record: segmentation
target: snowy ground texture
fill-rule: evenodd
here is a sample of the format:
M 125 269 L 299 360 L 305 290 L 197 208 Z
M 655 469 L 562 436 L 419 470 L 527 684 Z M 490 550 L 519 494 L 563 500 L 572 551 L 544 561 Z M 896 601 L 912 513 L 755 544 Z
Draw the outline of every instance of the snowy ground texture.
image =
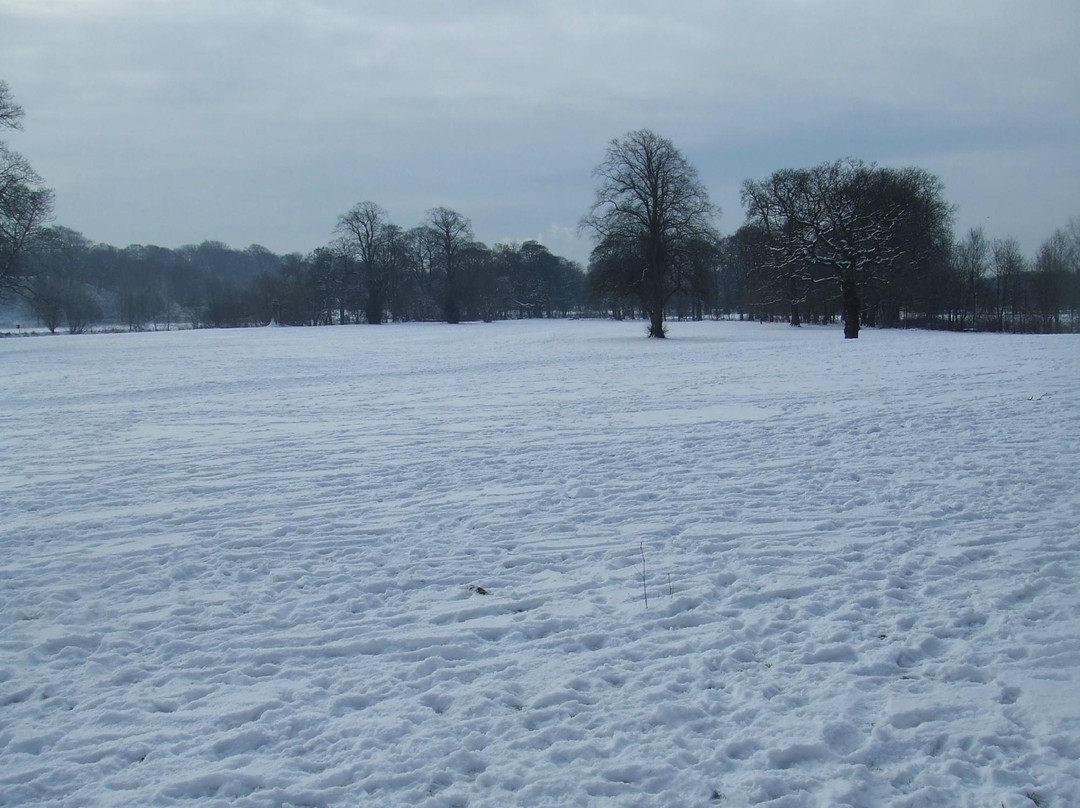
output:
M 647 341 L 642 324 L 581 321 L 183 332 L 0 340 L 0 806 L 717 806 L 1068 808 L 1080 805 L 1080 343 L 1077 338 L 870 331 L 846 343 L 838 330 L 735 323 L 672 324 L 670 341 Z

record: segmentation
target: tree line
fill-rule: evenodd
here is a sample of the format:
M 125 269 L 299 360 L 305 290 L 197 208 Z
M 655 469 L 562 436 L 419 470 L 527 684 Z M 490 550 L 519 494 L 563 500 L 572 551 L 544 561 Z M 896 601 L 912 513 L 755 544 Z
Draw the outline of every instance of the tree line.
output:
M 260 325 L 320 325 L 420 320 L 460 321 L 563 316 L 580 309 L 585 274 L 578 264 L 556 256 L 535 241 L 487 246 L 473 239 L 467 218 L 442 207 L 429 213 L 427 222 L 407 230 L 388 222 L 378 205 L 362 203 L 340 218 L 338 239 L 307 254 L 278 255 L 256 244 L 240 251 L 214 241 L 172 249 L 137 244 L 122 248 L 94 243 L 69 228 L 51 227 L 41 233 L 34 247 L 22 256 L 19 288 L 38 320 L 49 329 L 81 333 L 101 323 L 133 331 L 177 327 L 242 327 Z
M 1080 330 L 1080 220 L 1054 231 L 1030 260 L 1014 238 L 991 239 L 978 227 L 956 240 L 952 229 L 954 213 L 938 177 L 918 167 L 888 168 L 850 158 L 744 181 L 741 197 L 746 223 L 726 238 L 715 227 L 719 214 L 695 168 L 670 141 L 647 129 L 613 139 L 595 172 L 596 197 L 579 226 L 594 239 L 587 271 L 535 241 L 486 245 L 475 239 L 469 218 L 447 207 L 432 208 L 416 226 L 401 228 L 376 202 L 361 202 L 338 217 L 332 241 L 308 254 L 277 255 L 256 244 L 241 251 L 213 241 L 174 249 L 136 245 L 121 248 L 94 243 L 71 229 L 49 225 L 54 197 L 26 160 L 0 140 L 0 299 L 21 296 L 46 328 L 80 333 L 99 323 L 118 324 L 131 330 L 174 326 L 318 325 L 420 320 L 461 321 L 588 314 L 648 320 L 648 335 L 662 339 L 667 318 L 732 317 L 818 323 L 843 322 L 845 338 L 857 338 L 863 326 L 1054 332 Z M 20 129 L 23 112 L 0 81 L 0 129 Z

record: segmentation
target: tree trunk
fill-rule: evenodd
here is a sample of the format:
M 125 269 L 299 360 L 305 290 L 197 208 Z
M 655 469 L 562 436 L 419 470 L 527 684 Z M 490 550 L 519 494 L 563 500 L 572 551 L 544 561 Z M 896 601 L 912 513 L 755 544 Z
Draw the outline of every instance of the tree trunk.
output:
M 461 315 L 457 295 L 457 291 L 451 279 L 448 276 L 443 305 L 444 320 L 447 324 L 459 324 Z
M 858 339 L 860 330 L 860 311 L 861 307 L 856 284 L 850 280 L 842 283 L 842 292 L 844 324 L 844 339 Z
M 370 292 L 365 307 L 365 312 L 367 323 L 373 325 L 377 325 L 383 323 L 383 313 L 384 309 L 382 296 L 375 292 Z
M 663 322 L 663 309 L 661 308 L 658 310 L 654 309 L 649 312 L 650 320 L 649 333 L 649 337 L 661 338 L 665 338 L 666 334 Z

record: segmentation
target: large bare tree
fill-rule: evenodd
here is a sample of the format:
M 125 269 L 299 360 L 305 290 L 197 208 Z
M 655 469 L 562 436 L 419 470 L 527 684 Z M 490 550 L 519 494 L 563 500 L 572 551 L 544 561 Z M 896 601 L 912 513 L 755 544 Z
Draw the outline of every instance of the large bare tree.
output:
M 718 214 L 696 170 L 670 141 L 645 128 L 611 141 L 604 159 L 593 172 L 598 181 L 595 201 L 580 226 L 593 232 L 597 244 L 593 252 L 594 275 L 603 275 L 602 286 L 637 298 L 650 319 L 649 337 L 665 337 L 664 316 L 667 303 L 678 291 L 687 289 L 702 244 L 715 243 L 718 237 L 712 223 Z
M 918 168 L 890 169 L 848 158 L 806 169 L 781 169 L 762 181 L 746 180 L 741 196 L 748 222 L 765 233 L 769 250 L 768 268 L 777 275 L 813 282 L 826 278 L 837 282 L 842 300 L 845 338 L 858 338 L 864 290 L 873 280 L 878 280 L 904 256 L 913 259 L 939 241 L 951 218 L 952 208 L 942 198 L 942 185 L 936 177 Z
M 386 232 L 389 224 L 387 211 L 374 202 L 366 201 L 356 205 L 339 218 L 336 230 L 342 237 L 345 245 L 358 260 L 361 272 L 361 283 L 363 287 L 365 314 L 369 325 L 383 322 L 393 282 L 393 266 L 388 254 Z
M 9 149 L 5 143 L 0 140 L 0 296 L 9 291 L 27 292 L 26 281 L 20 268 L 20 259 L 38 240 L 44 237 L 53 207 L 53 192 L 42 187 L 42 180 L 23 156 Z M 6 83 L 0 80 L 0 129 L 21 129 L 22 110 L 14 101 Z
M 442 284 L 442 304 L 444 320 L 448 323 L 455 324 L 460 322 L 462 314 L 462 305 L 465 289 L 463 253 L 475 241 L 470 220 L 456 211 L 445 207 L 438 207 L 427 211 L 426 227 L 437 247 Z

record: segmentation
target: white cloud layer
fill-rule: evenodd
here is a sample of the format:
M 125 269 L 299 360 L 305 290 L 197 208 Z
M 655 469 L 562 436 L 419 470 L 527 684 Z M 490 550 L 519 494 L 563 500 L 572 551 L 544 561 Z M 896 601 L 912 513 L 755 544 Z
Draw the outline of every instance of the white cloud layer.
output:
M 1075 43 L 1080 40 L 1080 5 L 1073 0 L 954 2 L 929 1 L 785 0 L 668 3 L 513 0 L 350 2 L 343 0 L 185 0 L 0 0 L 0 74 L 26 111 L 25 130 L 11 138 L 57 191 L 57 220 L 99 241 L 172 246 L 214 238 L 240 247 L 256 241 L 277 251 L 307 251 L 328 241 L 337 216 L 358 200 L 376 200 L 404 227 L 418 222 L 427 207 L 446 204 L 469 216 L 482 240 L 543 236 L 554 251 L 584 260 L 589 247 L 573 233 L 592 197 L 591 171 L 610 138 L 646 126 L 672 139 L 698 168 L 724 213 L 719 227 L 729 233 L 743 221 L 737 192 L 743 179 L 850 155 L 885 164 L 920 164 L 939 174 L 958 209 L 957 229 L 984 222 L 991 236 L 1016 235 L 1030 252 L 1049 232 L 1080 212 L 1080 99 Z

